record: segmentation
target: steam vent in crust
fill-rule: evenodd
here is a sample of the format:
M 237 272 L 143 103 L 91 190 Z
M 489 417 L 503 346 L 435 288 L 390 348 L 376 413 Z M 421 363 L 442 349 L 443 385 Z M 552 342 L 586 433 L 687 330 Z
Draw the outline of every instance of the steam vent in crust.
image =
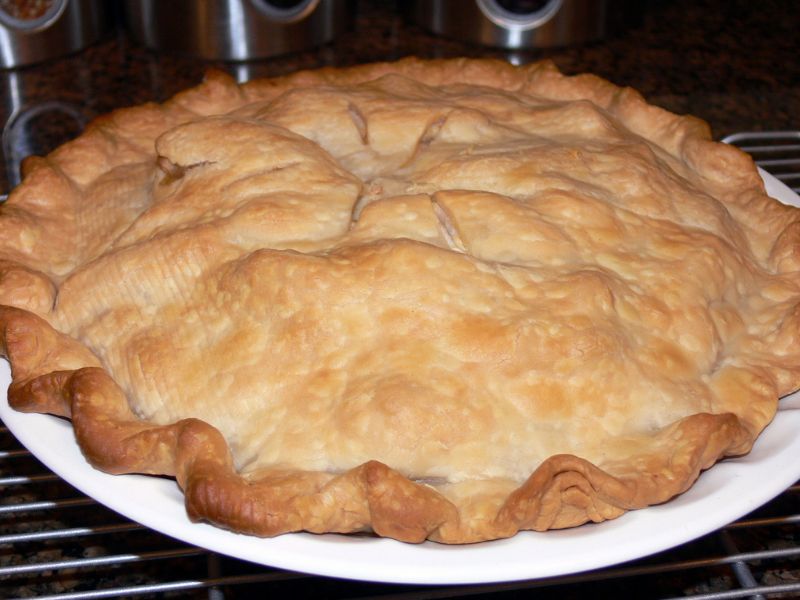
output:
M 564 76 L 548 62 L 519 67 L 489 60 L 404 61 L 306 72 L 239 85 L 219 72 L 167 102 L 119 110 L 94 121 L 81 136 L 48 155 L 24 162 L 24 179 L 0 209 L 0 344 L 13 369 L 8 401 L 16 410 L 68 416 L 86 460 L 103 472 L 169 475 L 178 481 L 190 518 L 260 537 L 292 532 L 371 532 L 409 542 L 468 543 L 601 521 L 672 498 L 721 458 L 745 454 L 775 414 L 779 398 L 800 386 L 800 212 L 768 197 L 752 160 L 737 149 L 711 141 L 707 124 L 648 105 L 640 95 L 590 75 Z

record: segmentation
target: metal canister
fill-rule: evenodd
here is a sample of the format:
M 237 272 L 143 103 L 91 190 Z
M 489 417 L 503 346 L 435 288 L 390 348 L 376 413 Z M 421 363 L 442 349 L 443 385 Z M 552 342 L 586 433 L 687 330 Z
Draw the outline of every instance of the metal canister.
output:
M 602 39 L 622 21 L 620 11 L 628 10 L 632 5 L 624 0 L 416 0 L 413 9 L 413 16 L 416 22 L 437 34 L 482 45 L 512 49 L 539 48 L 574 45 Z
M 128 31 L 134 40 L 152 49 L 208 59 L 239 61 L 266 57 L 304 50 L 331 41 L 350 27 L 354 13 L 353 0 L 169 0 L 126 0 L 124 4 L 125 20 Z
M 2 0 L 0 4 L 0 68 L 11 68 L 39 62 L 77 51 L 100 39 L 109 25 L 108 4 L 102 0 Z

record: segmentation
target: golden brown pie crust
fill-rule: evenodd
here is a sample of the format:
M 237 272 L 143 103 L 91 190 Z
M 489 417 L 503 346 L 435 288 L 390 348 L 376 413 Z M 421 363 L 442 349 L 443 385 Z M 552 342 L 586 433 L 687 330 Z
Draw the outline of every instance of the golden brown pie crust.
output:
M 800 212 L 768 197 L 752 160 L 736 149 L 712 142 L 705 123 L 648 105 L 638 94 L 590 75 L 566 77 L 547 62 L 521 67 L 485 60 L 406 61 L 313 71 L 239 85 L 220 73 L 167 102 L 119 110 L 92 123 L 83 135 L 48 156 L 25 161 L 23 180 L 0 212 L 0 341 L 14 373 L 8 400 L 15 409 L 70 417 L 78 443 L 91 464 L 107 472 L 173 475 L 185 494 L 188 515 L 237 531 L 266 537 L 293 531 L 374 533 L 406 541 L 472 542 L 599 521 L 672 498 L 720 458 L 746 453 L 776 412 L 778 398 L 800 386 Z

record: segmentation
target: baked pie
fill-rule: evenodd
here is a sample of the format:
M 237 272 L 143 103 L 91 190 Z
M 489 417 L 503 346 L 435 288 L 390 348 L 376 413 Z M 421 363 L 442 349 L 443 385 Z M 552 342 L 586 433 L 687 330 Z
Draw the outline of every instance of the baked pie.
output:
M 167 102 L 120 110 L 93 122 L 83 135 L 43 158 L 27 159 L 23 183 L 11 193 L 0 214 L 0 315 L 2 347 L 13 368 L 8 400 L 15 409 L 67 416 L 88 462 L 109 473 L 149 473 L 176 477 L 191 518 L 262 537 L 291 532 L 372 532 L 406 541 L 473 542 L 615 518 L 625 511 L 663 502 L 687 489 L 702 471 L 723 457 L 745 454 L 776 412 L 778 398 L 800 385 L 800 212 L 768 197 L 753 162 L 737 149 L 712 142 L 705 123 L 648 105 L 640 95 L 590 75 L 564 76 L 549 62 L 517 67 L 491 60 L 406 61 L 313 71 L 239 85 L 219 72 Z

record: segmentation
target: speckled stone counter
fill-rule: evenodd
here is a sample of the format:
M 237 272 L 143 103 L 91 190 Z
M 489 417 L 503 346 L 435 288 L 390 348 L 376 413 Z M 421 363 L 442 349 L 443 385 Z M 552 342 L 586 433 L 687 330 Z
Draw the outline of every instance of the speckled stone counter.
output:
M 75 55 L 24 68 L 0 71 L 0 121 L 7 124 L 3 139 L 3 160 L 6 167 L 0 175 L 0 191 L 7 191 L 16 181 L 21 155 L 45 152 L 78 133 L 88 120 L 115 108 L 151 100 L 162 101 L 184 88 L 198 83 L 207 69 L 213 67 L 230 72 L 240 80 L 287 73 L 293 70 L 328 65 L 345 65 L 414 55 L 423 57 L 492 56 L 525 63 L 549 57 L 566 73 L 594 72 L 618 84 L 636 88 L 652 102 L 678 113 L 690 113 L 709 121 L 716 138 L 741 130 L 800 129 L 800 3 L 792 0 L 649 0 L 644 3 L 644 15 L 635 23 L 607 40 L 578 47 L 509 53 L 436 37 L 405 19 L 402 10 L 391 0 L 361 0 L 352 31 L 333 43 L 313 51 L 245 63 L 210 62 L 149 52 L 128 41 L 122 29 L 112 33 L 103 41 Z

